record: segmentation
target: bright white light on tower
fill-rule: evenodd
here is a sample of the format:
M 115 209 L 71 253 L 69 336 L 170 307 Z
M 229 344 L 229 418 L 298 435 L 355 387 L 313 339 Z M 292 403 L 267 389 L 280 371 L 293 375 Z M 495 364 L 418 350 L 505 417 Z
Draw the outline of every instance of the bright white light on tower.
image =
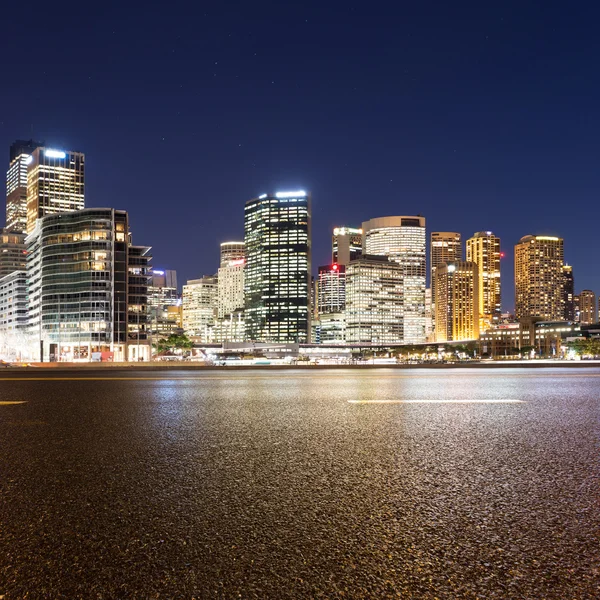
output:
M 66 153 L 63 151 L 56 150 L 52 149 L 47 149 L 44 154 L 50 158 L 57 158 L 62 159 L 66 158 Z
M 307 195 L 305 191 L 301 190 L 297 191 L 285 192 L 278 192 L 274 195 L 278 198 L 291 198 L 304 197 Z
M 451 264 L 450 263 L 447 267 L 447 271 L 450 272 L 455 272 L 456 268 L 456 266 Z
M 259 199 L 263 199 L 267 197 L 267 194 L 263 194 L 258 197 Z
M 33 161 L 33 156 L 29 155 L 28 154 L 24 162 L 28 165 Z

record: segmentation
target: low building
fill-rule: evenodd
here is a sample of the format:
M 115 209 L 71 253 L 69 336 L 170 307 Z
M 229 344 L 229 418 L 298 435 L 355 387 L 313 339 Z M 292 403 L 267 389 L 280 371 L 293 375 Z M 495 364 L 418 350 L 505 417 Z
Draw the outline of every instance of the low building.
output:
M 15 271 L 0 278 L 0 357 L 6 360 L 21 360 L 25 358 L 30 358 L 27 335 L 26 335 L 28 315 L 27 277 L 25 271 Z
M 521 342 L 521 329 L 519 323 L 510 323 L 508 324 L 502 324 L 489 328 L 480 336 L 479 343 L 479 352 L 481 356 L 495 358 L 512 358 L 520 356 Z
M 245 338 L 245 328 L 244 311 L 241 309 L 229 313 L 225 316 L 216 319 L 209 334 L 209 338 L 213 343 L 234 342 L 243 342 Z
M 313 321 L 312 326 L 312 342 L 317 344 L 322 343 L 336 343 L 343 344 L 346 340 L 346 321 L 345 312 L 339 312 L 335 313 L 327 313 L 320 315 L 318 320 Z
M 564 356 L 569 342 L 581 337 L 589 337 L 588 333 L 583 332 L 579 324 L 567 321 L 545 321 L 538 317 L 522 318 L 518 323 L 502 324 L 491 328 L 481 335 L 479 341 L 480 355 L 497 359 L 514 357 L 531 353 L 537 357 L 546 358 L 559 358 Z

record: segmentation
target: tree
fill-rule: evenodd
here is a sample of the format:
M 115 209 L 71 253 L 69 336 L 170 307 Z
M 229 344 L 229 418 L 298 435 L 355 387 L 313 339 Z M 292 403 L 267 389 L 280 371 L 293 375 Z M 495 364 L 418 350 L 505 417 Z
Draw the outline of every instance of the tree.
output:
M 159 339 L 153 346 L 159 354 L 179 351 L 190 350 L 193 346 L 193 342 L 185 335 L 172 334 L 165 338 Z
M 579 356 L 588 356 L 595 357 L 600 355 L 600 338 L 581 338 L 569 343 L 568 346 Z

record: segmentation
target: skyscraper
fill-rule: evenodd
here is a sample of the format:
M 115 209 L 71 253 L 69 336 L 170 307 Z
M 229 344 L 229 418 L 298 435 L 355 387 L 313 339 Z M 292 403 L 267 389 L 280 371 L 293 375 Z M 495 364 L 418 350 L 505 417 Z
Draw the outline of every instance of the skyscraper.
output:
M 435 272 L 437 267 L 444 263 L 459 261 L 463 261 L 463 256 L 461 238 L 461 234 L 457 232 L 431 232 L 430 240 L 430 257 L 431 279 L 432 302 L 435 302 Z
M 562 269 L 563 277 L 563 320 L 574 322 L 575 320 L 575 304 L 574 283 L 573 270 L 571 265 L 564 265 Z
M 311 241 L 310 195 L 303 191 L 283 191 L 272 194 L 264 194 L 247 202 L 245 208 L 245 244 L 246 248 L 245 303 L 246 338 L 253 341 L 268 342 L 308 342 L 310 337 Z
M 47 215 L 80 210 L 84 208 L 85 164 L 85 158 L 83 153 L 74 151 L 66 151 L 43 147 L 37 147 L 26 160 L 28 164 L 27 183 L 27 233 L 31 233 L 34 229 L 36 220 Z
M 583 325 L 595 324 L 598 320 L 596 296 L 594 292 L 590 290 L 582 290 L 579 295 L 580 315 L 579 322 Z
M 564 316 L 563 297 L 563 288 L 564 244 L 562 238 L 550 236 L 539 236 L 529 235 L 523 237 L 515 246 L 515 314 L 518 319 L 529 317 L 540 317 L 545 320 L 562 320 Z
M 426 341 L 425 330 L 426 249 L 426 241 L 425 218 L 421 216 L 391 216 L 372 219 L 363 223 L 363 249 L 365 254 L 385 256 L 398 263 L 401 267 L 400 277 L 403 290 L 403 342 L 408 343 L 422 343 Z
M 244 282 L 245 260 L 243 256 L 230 260 L 226 265 L 222 264 L 218 271 L 218 298 L 217 302 L 218 310 L 218 317 L 223 318 L 238 310 L 243 310 L 244 306 Z
M 361 342 L 378 344 L 393 343 L 401 343 L 404 339 L 403 310 L 404 312 L 402 276 L 403 266 L 385 256 L 364 254 L 359 258 L 353 261 L 347 266 L 346 295 L 346 341 L 350 343 Z
M 43 142 L 36 142 L 33 140 L 17 140 L 10 146 L 9 161 L 9 167 L 7 172 L 6 189 L 7 193 L 6 208 L 6 230 L 10 232 L 25 232 L 27 227 L 27 187 L 28 167 L 30 160 L 30 156 L 37 147 L 43 146 Z
M 352 260 L 354 260 L 362 254 L 363 238 L 363 233 L 362 229 L 346 227 L 337 227 L 333 229 L 332 242 L 332 263 L 345 266 Z
M 220 267 L 227 267 L 232 261 L 245 260 L 245 246 L 244 242 L 234 241 L 230 242 L 224 242 L 220 244 Z
M 493 325 L 499 323 L 501 312 L 501 294 L 500 261 L 501 257 L 500 244 L 500 239 L 490 231 L 483 231 L 474 234 L 466 243 L 466 260 L 477 264 L 478 270 L 478 287 L 479 299 L 478 303 L 480 314 L 480 328 L 483 332 Z
M 436 270 L 436 298 L 435 302 L 436 318 L 435 342 L 474 340 L 479 337 L 479 287 L 478 267 L 476 263 L 467 261 L 458 261 L 441 264 Z

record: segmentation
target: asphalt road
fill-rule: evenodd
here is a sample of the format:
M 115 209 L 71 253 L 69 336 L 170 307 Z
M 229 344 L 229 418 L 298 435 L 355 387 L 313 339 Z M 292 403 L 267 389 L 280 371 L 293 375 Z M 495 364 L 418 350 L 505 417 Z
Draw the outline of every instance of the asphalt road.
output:
M 600 598 L 600 369 L 421 370 L 219 371 L 76 371 L 72 372 L 12 371 L 0 372 L 0 599 L 101 598 L 542 598 L 573 599 Z

